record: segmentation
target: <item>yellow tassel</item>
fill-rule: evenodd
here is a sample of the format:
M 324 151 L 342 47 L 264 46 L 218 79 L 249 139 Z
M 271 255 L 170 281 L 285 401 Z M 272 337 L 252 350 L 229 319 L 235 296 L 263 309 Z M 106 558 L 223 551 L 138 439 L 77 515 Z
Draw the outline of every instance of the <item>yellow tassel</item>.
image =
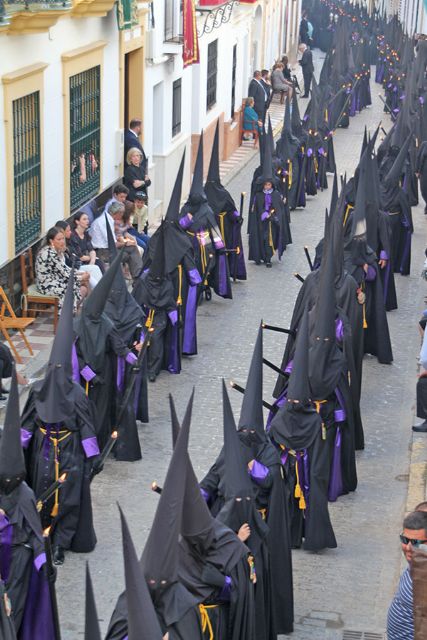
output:
M 59 505 L 56 503 L 55 503 L 51 511 L 51 515 L 52 517 L 56 517 L 58 514 L 59 509 Z
M 366 318 L 366 310 L 365 305 L 364 303 L 362 307 L 363 311 L 363 328 L 366 329 L 368 328 L 368 326 Z
M 85 393 L 87 397 L 89 393 L 89 381 L 86 381 L 85 388 Z
M 297 458 L 295 462 L 296 480 L 296 484 L 294 494 L 295 498 L 299 498 L 300 499 L 302 495 L 302 492 L 299 479 L 298 461 Z
M 305 510 L 306 508 L 306 502 L 304 496 L 305 495 L 301 495 L 299 502 L 299 507 L 301 510 Z

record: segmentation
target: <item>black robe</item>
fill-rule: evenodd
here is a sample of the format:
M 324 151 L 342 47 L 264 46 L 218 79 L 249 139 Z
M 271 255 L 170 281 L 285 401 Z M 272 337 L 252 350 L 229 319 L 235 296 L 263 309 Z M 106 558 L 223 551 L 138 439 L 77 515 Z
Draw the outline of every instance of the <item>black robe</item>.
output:
M 0 637 L 4 640 L 16 640 L 16 636 L 15 629 L 13 622 L 12 616 L 8 614 L 6 610 L 5 597 L 6 593 L 4 584 L 0 579 Z
M 251 227 L 249 238 L 249 259 L 254 261 L 258 264 L 262 261 L 269 263 L 276 250 L 280 261 L 286 246 L 292 242 L 291 234 L 289 224 L 281 197 L 278 191 L 274 189 L 271 194 L 266 194 L 262 191 L 255 194 L 253 209 L 253 220 Z M 269 214 L 267 218 L 263 220 L 262 218 L 265 211 Z
M 214 632 L 214 637 L 224 640 L 255 640 L 255 625 L 253 605 L 254 588 L 249 576 L 248 549 L 237 537 L 235 533 L 215 519 L 213 525 L 212 539 L 207 550 L 199 544 L 196 537 L 181 539 L 180 546 L 179 577 L 182 583 L 200 602 L 208 607 L 206 611 Z M 229 595 L 223 596 L 222 589 L 226 576 L 231 578 L 232 589 Z M 208 628 L 203 638 L 209 639 Z
M 40 519 L 36 506 L 34 494 L 25 482 L 22 482 L 10 495 L 0 495 L 0 508 L 5 512 L 9 525 L 1 530 L 0 555 L 0 571 L 12 608 L 11 618 L 7 619 L 3 610 L 3 597 L 0 618 L 0 632 L 5 628 L 5 635 L 0 635 L 2 639 L 16 638 L 10 629 L 12 620 L 17 636 L 27 639 L 32 636 L 35 640 L 50 640 L 53 636 L 53 624 L 52 613 L 46 578 L 38 562 L 42 562 L 43 555 L 45 550 Z M 6 541 L 9 529 L 10 545 Z M 27 635 L 32 628 L 33 636 Z M 38 601 L 38 608 L 33 607 Z M 4 584 L 0 582 L 2 591 Z
M 43 527 L 52 526 L 52 545 L 84 553 L 92 551 L 96 544 L 96 536 L 94 531 L 90 493 L 90 474 L 92 466 L 92 458 L 99 453 L 90 404 L 81 387 L 75 383 L 71 392 L 74 408 L 74 413 L 61 423 L 53 425 L 44 425 L 37 414 L 33 387 L 30 392 L 22 414 L 21 425 L 26 451 L 28 482 L 36 495 L 41 495 L 65 470 L 68 474 L 67 480 L 56 495 L 46 502 L 41 513 Z M 59 465 L 55 465 L 55 440 L 58 440 L 57 458 Z
M 190 594 L 181 583 L 175 582 L 159 592 L 151 595 L 163 634 L 168 632 L 170 640 L 204 640 L 201 624 L 201 620 L 197 604 L 197 599 Z M 124 640 L 127 636 L 128 627 L 127 623 L 128 613 L 125 591 L 119 597 L 110 621 L 105 640 Z

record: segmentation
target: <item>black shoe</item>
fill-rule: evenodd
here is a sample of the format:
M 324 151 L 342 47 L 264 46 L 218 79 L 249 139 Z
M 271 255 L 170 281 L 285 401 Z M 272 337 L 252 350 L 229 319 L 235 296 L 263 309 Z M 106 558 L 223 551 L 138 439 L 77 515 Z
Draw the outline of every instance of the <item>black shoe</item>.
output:
M 152 373 L 150 373 L 148 377 L 150 382 L 155 382 L 156 378 L 156 374 Z
M 303 98 L 309 98 L 309 94 L 304 94 L 300 97 Z
M 2 387 L 0 389 L 0 393 L 3 394 L 9 394 L 9 390 Z
M 271 262 L 267 262 L 265 266 L 268 268 L 272 268 L 272 264 Z
M 7 400 L 6 396 L 4 396 L 0 394 L 0 402 L 3 402 Z
M 414 425 L 411 429 L 415 432 L 423 433 L 427 433 L 427 420 L 424 421 L 424 422 L 418 425 Z
M 255 263 L 258 267 L 261 263 L 260 261 L 256 261 Z
M 65 557 L 63 548 L 58 545 L 54 547 L 53 552 L 53 563 L 56 565 L 63 565 L 64 563 Z

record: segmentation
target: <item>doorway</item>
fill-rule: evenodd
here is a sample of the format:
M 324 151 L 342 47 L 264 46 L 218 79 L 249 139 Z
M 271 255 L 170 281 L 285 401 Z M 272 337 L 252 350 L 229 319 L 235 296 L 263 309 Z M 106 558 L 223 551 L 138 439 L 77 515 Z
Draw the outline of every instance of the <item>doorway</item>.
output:
M 125 54 L 124 92 L 124 129 L 127 129 L 132 118 L 139 118 L 143 119 L 143 89 L 144 51 L 143 46 L 136 49 Z

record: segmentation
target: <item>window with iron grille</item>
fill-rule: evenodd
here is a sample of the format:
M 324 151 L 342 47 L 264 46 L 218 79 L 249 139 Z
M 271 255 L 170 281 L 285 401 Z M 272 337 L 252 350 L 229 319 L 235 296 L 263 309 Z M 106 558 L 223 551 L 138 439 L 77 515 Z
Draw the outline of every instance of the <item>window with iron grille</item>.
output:
M 208 52 L 207 75 L 207 110 L 211 109 L 215 105 L 216 101 L 217 81 L 217 45 L 219 41 L 215 40 L 208 45 Z
M 233 47 L 233 54 L 232 73 L 232 77 L 231 100 L 231 118 L 235 117 L 234 116 L 235 106 L 236 83 L 237 56 L 237 43 Z
M 181 132 L 181 87 L 182 81 L 179 79 L 173 82 L 173 93 L 172 116 L 172 138 Z
M 100 102 L 100 67 L 99 65 L 69 78 L 70 87 L 70 209 L 72 213 L 100 191 L 100 127 L 101 123 Z
M 41 170 L 40 147 L 40 93 L 38 91 L 15 100 L 12 102 L 13 121 L 14 203 L 15 238 L 15 252 L 19 253 L 33 243 L 39 237 L 41 230 Z

